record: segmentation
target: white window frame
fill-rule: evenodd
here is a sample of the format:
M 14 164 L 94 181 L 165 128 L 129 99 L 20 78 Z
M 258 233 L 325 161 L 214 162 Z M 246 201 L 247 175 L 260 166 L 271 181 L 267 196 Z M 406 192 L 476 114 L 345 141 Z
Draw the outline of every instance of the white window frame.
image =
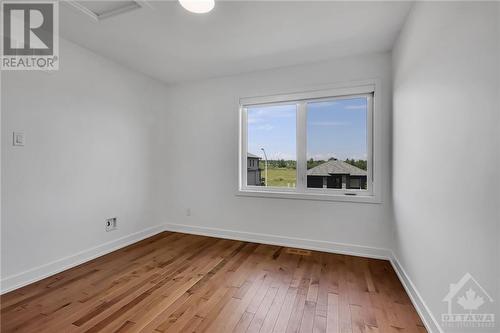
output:
M 347 86 L 302 92 L 259 97 L 241 98 L 239 110 L 239 171 L 237 195 L 248 196 L 318 200 L 376 203 L 381 203 L 381 190 L 380 139 L 377 131 L 380 126 L 379 101 L 379 80 L 372 80 Z M 367 190 L 307 188 L 307 103 L 325 100 L 345 99 L 346 98 L 366 97 L 368 99 L 367 122 Z M 247 116 L 247 108 L 252 106 L 281 105 L 297 104 L 296 131 L 296 141 L 297 159 L 296 164 L 297 180 L 295 188 L 279 187 L 269 187 L 247 185 L 247 149 L 248 145 Z

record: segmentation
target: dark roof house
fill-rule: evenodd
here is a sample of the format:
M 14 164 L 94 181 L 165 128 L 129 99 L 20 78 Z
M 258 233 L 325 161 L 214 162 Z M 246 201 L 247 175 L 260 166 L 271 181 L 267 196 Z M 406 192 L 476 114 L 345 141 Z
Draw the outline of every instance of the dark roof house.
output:
M 306 175 L 323 176 L 328 176 L 334 174 L 342 175 L 343 174 L 355 176 L 366 176 L 367 174 L 366 170 L 361 169 L 346 162 L 339 160 L 333 160 L 333 159 L 326 162 L 308 170 Z
M 256 155 L 251 153 L 247 153 L 247 158 L 259 159 L 259 160 L 262 158 Z
M 259 165 L 259 160 L 262 158 L 258 156 L 250 153 L 247 153 L 247 185 L 258 186 L 262 185 L 261 175 L 261 171 Z
M 350 189 L 366 189 L 367 181 L 367 171 L 340 160 L 333 159 L 312 168 L 307 171 L 307 186 L 310 188 L 327 188 Z

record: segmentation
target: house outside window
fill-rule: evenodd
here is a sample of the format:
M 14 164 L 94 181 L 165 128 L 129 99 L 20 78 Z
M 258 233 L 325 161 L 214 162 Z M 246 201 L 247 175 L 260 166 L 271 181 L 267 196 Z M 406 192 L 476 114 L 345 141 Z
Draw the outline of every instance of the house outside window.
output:
M 253 186 L 260 186 L 262 185 L 261 180 L 261 170 L 259 167 L 259 160 L 262 159 L 258 156 L 250 153 L 247 153 L 247 179 L 248 185 Z
M 366 190 L 367 186 L 367 171 L 343 161 L 334 158 L 308 170 L 307 171 L 307 188 L 323 188 L 346 189 L 351 189 Z

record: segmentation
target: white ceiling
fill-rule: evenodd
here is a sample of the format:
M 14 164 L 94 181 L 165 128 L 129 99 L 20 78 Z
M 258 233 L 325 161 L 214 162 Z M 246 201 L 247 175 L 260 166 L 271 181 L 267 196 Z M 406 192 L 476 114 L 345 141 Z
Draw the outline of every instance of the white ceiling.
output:
M 215 9 L 207 14 L 192 14 L 183 9 L 176 1 L 148 1 L 148 6 L 97 22 L 70 5 L 64 4 L 60 6 L 60 32 L 61 36 L 129 67 L 169 83 L 227 75 L 324 60 L 335 57 L 390 50 L 411 6 L 412 2 L 316 2 L 220 1 L 216 1 Z

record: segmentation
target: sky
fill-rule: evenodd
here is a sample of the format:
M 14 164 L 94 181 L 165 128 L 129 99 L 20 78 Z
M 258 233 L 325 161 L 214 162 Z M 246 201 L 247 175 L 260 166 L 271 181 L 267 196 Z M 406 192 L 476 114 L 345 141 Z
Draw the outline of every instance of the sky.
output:
M 307 110 L 307 159 L 324 160 L 333 157 L 344 160 L 347 158 L 366 159 L 367 153 L 366 143 L 367 109 L 367 98 L 351 98 L 340 100 L 308 103 Z M 268 158 L 273 160 L 277 159 L 296 160 L 296 115 L 297 109 L 295 103 L 290 105 L 258 106 L 248 108 L 248 152 L 263 157 L 262 148 L 266 150 Z

